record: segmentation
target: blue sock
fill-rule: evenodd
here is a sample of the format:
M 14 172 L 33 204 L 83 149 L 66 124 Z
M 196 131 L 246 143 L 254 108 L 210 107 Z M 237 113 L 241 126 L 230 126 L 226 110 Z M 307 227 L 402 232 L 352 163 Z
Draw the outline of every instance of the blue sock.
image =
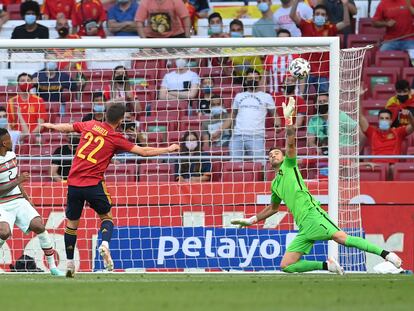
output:
M 108 218 L 102 220 L 100 229 L 102 236 L 102 241 L 105 241 L 109 243 L 112 237 L 113 229 L 114 226 L 113 223 L 112 219 Z
M 77 238 L 77 231 L 78 230 L 67 227 L 65 229 L 64 236 L 65 248 L 66 252 L 66 256 L 68 260 L 73 260 L 74 256 L 74 252 Z

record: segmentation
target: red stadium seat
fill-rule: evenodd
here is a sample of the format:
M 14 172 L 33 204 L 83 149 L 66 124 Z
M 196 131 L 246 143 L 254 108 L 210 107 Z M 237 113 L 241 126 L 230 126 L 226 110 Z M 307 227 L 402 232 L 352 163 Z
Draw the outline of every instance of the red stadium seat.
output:
M 190 117 L 184 116 L 179 122 L 179 127 L 180 131 L 189 131 L 187 130 L 201 132 L 202 130 L 202 122 L 208 120 L 208 117 L 204 116 L 188 116 Z
M 9 19 L 12 20 L 21 20 L 22 18 L 20 14 L 20 3 L 16 4 L 8 4 L 7 7 L 7 12 L 9 15 Z
M 391 97 L 395 95 L 396 93 L 394 84 L 378 84 L 374 86 L 373 91 L 373 99 L 383 100 L 381 101 L 384 102 L 383 106 L 385 106 L 386 101 Z
M 262 164 L 258 162 L 225 162 L 223 165 L 223 169 L 222 182 L 250 182 L 259 181 L 263 180 L 263 171 Z
M 393 176 L 393 180 L 396 181 L 413 181 L 414 179 L 414 163 L 410 162 L 399 162 L 394 164 Z
M 413 82 L 414 78 L 414 67 L 405 67 L 407 68 L 403 68 L 402 75 L 402 79 L 403 79 L 407 80 L 410 84 L 410 86 Z
M 375 45 L 379 43 L 382 37 L 381 35 L 377 34 L 362 34 L 358 35 L 354 34 L 349 34 L 347 40 L 347 46 L 348 48 L 357 47 L 364 47 L 368 45 Z
M 221 181 L 222 173 L 222 165 L 223 165 L 221 161 L 214 161 L 214 160 L 210 163 L 212 164 L 211 173 L 211 181 L 213 182 L 217 182 Z
M 385 33 L 385 27 L 379 28 L 374 27 L 372 21 L 373 21 L 372 18 L 360 18 L 358 24 L 358 32 L 361 36 L 363 33 L 364 35 L 368 34 L 372 34 L 379 35 L 382 37 Z
M 59 145 L 67 144 L 68 142 L 67 135 L 65 134 L 53 132 L 46 132 L 41 134 L 42 144 L 48 145 L 46 144 L 54 144 L 56 145 L 61 144 Z
M 378 116 L 378 112 L 385 107 L 386 101 L 382 100 L 373 99 L 369 99 L 367 100 L 362 100 L 361 103 L 364 113 L 364 115 Z
M 189 106 L 188 101 L 180 100 L 157 100 L 150 103 L 151 107 L 151 111 L 172 110 L 176 110 L 187 111 Z
M 409 155 L 414 156 L 414 146 L 409 146 L 407 149 L 407 153 L 405 154 Z M 414 162 L 414 157 L 411 159 L 407 159 L 407 162 Z
M 166 145 L 166 139 L 167 133 L 163 132 L 148 132 L 150 133 L 146 133 L 149 147 L 154 147 L 158 148 L 163 147 Z
M 388 167 L 389 167 L 388 163 L 376 163 L 371 165 L 371 164 L 360 163 L 360 169 L 359 167 L 360 175 L 360 180 L 367 181 L 384 181 L 387 179 Z
M 175 180 L 174 175 L 174 169 L 172 164 L 164 163 L 147 163 L 149 164 L 144 163 L 139 165 L 139 182 L 170 182 Z
M 76 101 L 72 102 L 66 103 L 65 108 L 65 112 L 70 113 L 85 113 L 83 114 L 91 113 L 92 111 L 92 103 L 90 102 L 81 102 Z
M 137 165 L 133 164 L 110 164 L 107 169 L 105 173 L 105 180 L 108 182 L 117 182 L 115 183 L 124 182 L 136 182 L 137 178 Z
M 370 67 L 364 69 L 363 74 L 363 80 L 366 84 L 371 92 L 374 86 L 378 84 L 395 84 L 400 74 L 401 70 L 400 68 L 380 67 Z
M 410 63 L 410 59 L 408 54 L 406 52 L 400 51 L 380 51 L 376 53 L 375 58 L 375 66 L 380 67 L 396 67 L 401 68 L 408 67 Z
M 48 182 L 52 181 L 50 173 L 50 160 L 31 160 L 27 161 L 20 161 L 19 166 L 19 170 L 21 173 L 24 172 L 28 172 L 30 175 L 30 180 L 33 182 Z

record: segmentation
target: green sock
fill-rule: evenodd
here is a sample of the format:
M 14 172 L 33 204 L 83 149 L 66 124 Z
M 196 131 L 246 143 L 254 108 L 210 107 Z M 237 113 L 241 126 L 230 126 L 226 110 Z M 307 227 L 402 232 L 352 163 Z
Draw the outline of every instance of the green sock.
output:
M 367 252 L 375 254 L 381 256 L 384 250 L 376 245 L 371 243 L 365 239 L 348 235 L 345 241 L 345 246 L 350 247 L 354 247 Z
M 317 270 L 323 270 L 323 263 L 325 262 L 317 261 L 316 261 L 301 260 L 297 262 L 286 267 L 287 268 L 281 269 L 285 272 L 290 273 L 299 272 L 303 272 Z

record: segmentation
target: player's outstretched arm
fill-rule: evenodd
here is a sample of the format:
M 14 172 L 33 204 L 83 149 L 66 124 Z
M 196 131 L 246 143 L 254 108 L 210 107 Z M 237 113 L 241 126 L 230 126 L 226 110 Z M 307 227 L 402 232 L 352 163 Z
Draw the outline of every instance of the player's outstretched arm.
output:
M 286 128 L 286 153 L 287 157 L 292 158 L 296 157 L 296 129 L 293 121 L 293 117 L 295 114 L 295 101 L 294 97 L 289 97 L 289 101 L 287 105 L 284 103 L 282 103 L 283 111 L 285 120 Z
M 153 156 L 155 156 L 168 153 L 176 152 L 180 150 L 180 149 L 179 145 L 175 144 L 173 144 L 165 148 L 159 148 L 145 147 L 135 146 L 129 151 L 132 153 L 146 157 Z
M 11 182 L 4 185 L 0 185 L 0 196 L 2 196 L 8 193 L 17 186 L 18 186 L 25 181 L 28 180 L 29 176 L 30 176 L 29 173 L 25 172 L 23 173 Z
M 279 206 L 279 204 L 275 203 L 272 202 L 271 204 L 267 206 L 261 211 L 256 215 L 249 218 L 236 218 L 231 220 L 231 224 L 235 225 L 239 225 L 240 228 L 243 227 L 252 225 L 273 215 L 278 212 Z
M 56 131 L 66 133 L 75 132 L 73 125 L 68 123 L 55 124 L 49 123 L 44 123 L 40 125 L 44 128 Z

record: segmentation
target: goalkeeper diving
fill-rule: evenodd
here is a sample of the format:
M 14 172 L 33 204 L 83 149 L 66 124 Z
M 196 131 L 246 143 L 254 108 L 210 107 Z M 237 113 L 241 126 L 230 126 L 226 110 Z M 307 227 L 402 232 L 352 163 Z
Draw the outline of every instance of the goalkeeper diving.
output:
M 293 120 L 295 113 L 295 98 L 290 97 L 287 105 L 282 103 L 286 127 L 286 155 L 280 148 L 272 148 L 269 152 L 269 161 L 276 174 L 271 184 L 271 204 L 253 217 L 244 219 L 232 219 L 231 223 L 243 227 L 255 224 L 277 213 L 282 199 L 292 214 L 299 231 L 297 235 L 287 248 L 281 262 L 281 269 L 287 273 L 324 270 L 343 275 L 343 269 L 335 258 L 329 258 L 325 261 L 312 261 L 300 259 L 305 254 L 309 254 L 315 241 L 322 240 L 331 240 L 348 247 L 354 247 L 364 251 L 378 255 L 390 262 L 397 268 L 401 267 L 402 261 L 395 253 L 387 251 L 362 238 L 348 235 L 335 224 L 321 207 L 319 202 L 311 195 L 301 175 L 297 164 L 295 128 Z

